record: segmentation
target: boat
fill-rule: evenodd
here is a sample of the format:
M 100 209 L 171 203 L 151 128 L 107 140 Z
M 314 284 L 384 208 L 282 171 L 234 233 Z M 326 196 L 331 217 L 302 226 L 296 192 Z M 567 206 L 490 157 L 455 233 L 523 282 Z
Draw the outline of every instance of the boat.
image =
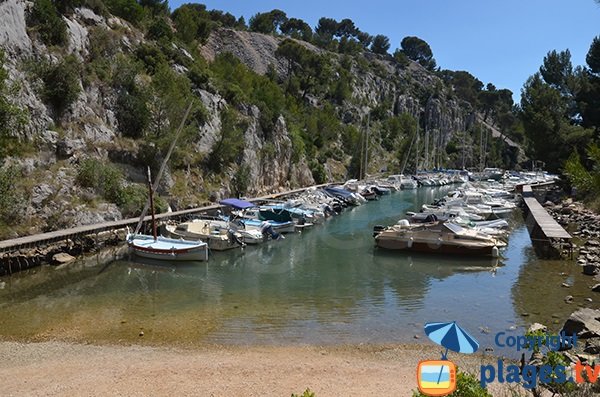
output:
M 280 239 L 282 233 L 293 233 L 296 229 L 294 223 L 290 221 L 283 222 L 273 221 L 264 221 L 259 218 L 259 212 L 257 208 L 254 204 L 244 200 L 233 198 L 229 198 L 219 201 L 220 204 L 235 209 L 231 212 L 231 216 L 221 216 L 222 220 L 229 222 L 232 228 L 237 228 L 238 230 L 255 231 L 259 231 L 262 235 L 269 236 L 273 239 Z
M 192 103 L 190 103 L 166 155 L 156 179 L 152 185 L 152 181 L 150 167 L 147 168 L 147 176 L 149 192 L 149 196 L 134 232 L 127 234 L 126 239 L 130 252 L 138 256 L 151 259 L 170 261 L 204 261 L 208 260 L 208 246 L 205 242 L 199 241 L 190 241 L 183 239 L 174 239 L 158 236 L 155 216 L 153 196 L 156 191 L 167 162 L 174 149 L 177 139 L 181 133 L 192 107 Z M 148 209 L 151 209 L 152 235 L 139 234 L 140 230 Z
M 207 244 L 201 241 L 190 241 L 182 239 L 177 239 L 167 238 L 160 236 L 153 236 L 141 234 L 127 234 L 127 243 L 131 252 L 138 256 L 145 258 L 164 261 L 204 261 L 208 260 L 208 251 Z
M 470 256 L 484 256 L 499 257 L 499 248 L 506 246 L 504 242 L 488 235 L 474 230 L 467 230 L 458 225 L 447 222 L 443 223 L 411 225 L 406 219 L 390 227 L 375 226 L 374 230 L 375 242 L 378 247 L 386 249 L 451 255 Z
M 188 222 L 184 222 L 177 225 L 165 225 L 164 229 L 172 238 L 184 238 L 196 240 L 201 240 L 207 243 L 209 248 L 216 251 L 222 251 L 240 247 L 245 245 L 241 238 L 236 235 L 235 231 L 229 228 L 227 223 L 223 221 L 216 221 L 205 219 L 195 219 Z

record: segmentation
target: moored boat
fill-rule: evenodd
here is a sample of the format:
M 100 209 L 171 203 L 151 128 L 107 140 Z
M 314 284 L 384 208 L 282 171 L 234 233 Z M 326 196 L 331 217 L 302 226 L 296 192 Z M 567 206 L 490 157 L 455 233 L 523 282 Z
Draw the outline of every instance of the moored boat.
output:
M 466 256 L 484 256 L 499 257 L 499 248 L 505 247 L 505 243 L 490 236 L 474 230 L 467 230 L 455 224 L 446 223 L 411 225 L 406 220 L 397 224 L 383 229 L 379 226 L 374 229 L 376 246 L 386 249 Z

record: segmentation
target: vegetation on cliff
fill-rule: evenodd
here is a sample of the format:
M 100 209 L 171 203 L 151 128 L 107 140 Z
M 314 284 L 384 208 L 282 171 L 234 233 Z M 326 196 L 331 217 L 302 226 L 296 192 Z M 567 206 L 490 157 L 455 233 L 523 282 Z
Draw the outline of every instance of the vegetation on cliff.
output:
M 359 176 L 365 145 L 370 151 L 367 173 L 413 171 L 418 167 L 451 167 L 514 166 L 521 160 L 518 147 L 507 144 L 506 139 L 527 144 L 511 92 L 482 82 L 467 72 L 443 70 L 437 66 L 431 47 L 419 37 L 409 36 L 390 54 L 394 39 L 362 31 L 350 19 L 321 18 L 315 28 L 278 10 L 257 14 L 248 21 L 198 4 L 186 4 L 172 11 L 164 0 L 40 0 L 25 8 L 28 39 L 37 44 L 24 51 L 13 51 L 5 69 L 17 76 L 12 87 L 1 83 L 0 118 L 7 121 L 0 124 L 0 157 L 6 160 L 4 178 L 28 177 L 17 190 L 24 200 L 39 203 L 27 211 L 15 212 L 2 209 L 0 213 L 19 213 L 19 219 L 0 219 L 3 223 L 27 225 L 27 233 L 41 223 L 43 228 L 57 228 L 56 213 L 77 207 L 79 212 L 96 211 L 100 202 L 115 204 L 123 217 L 137 213 L 136 203 L 143 200 L 141 171 L 145 166 L 158 167 L 187 103 L 193 103 L 193 111 L 170 163 L 168 175 L 160 193 L 173 207 L 182 208 L 226 195 L 254 194 L 275 188 Z M 207 48 L 226 47 L 228 34 L 240 35 L 240 44 L 270 60 L 264 73 L 238 54 L 222 50 L 209 57 Z M 427 137 L 431 153 L 409 154 L 410 142 Z M 27 167 L 27 153 L 44 153 L 55 157 Z M 56 177 L 66 188 L 31 189 Z M 502 139 L 492 138 L 492 129 L 502 132 Z

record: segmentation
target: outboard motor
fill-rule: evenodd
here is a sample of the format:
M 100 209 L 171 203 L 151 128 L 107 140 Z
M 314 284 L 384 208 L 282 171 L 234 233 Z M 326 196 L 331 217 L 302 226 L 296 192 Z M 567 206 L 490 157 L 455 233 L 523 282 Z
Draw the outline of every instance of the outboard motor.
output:
M 425 219 L 426 222 L 429 223 L 437 222 L 438 221 L 438 217 L 434 214 L 429 214 Z
M 386 229 L 386 227 L 382 225 L 375 225 L 373 229 L 373 237 L 375 237 L 381 233 L 382 231 Z
M 284 238 L 280 233 L 275 232 L 272 226 L 272 225 L 267 222 L 263 222 L 262 226 L 261 227 L 261 232 L 265 237 L 269 236 L 274 240 L 276 240 Z
M 231 229 L 228 229 L 227 235 L 229 240 L 232 244 L 236 244 L 236 243 L 242 247 L 245 247 L 246 245 L 244 242 L 237 237 L 234 230 L 230 228 Z

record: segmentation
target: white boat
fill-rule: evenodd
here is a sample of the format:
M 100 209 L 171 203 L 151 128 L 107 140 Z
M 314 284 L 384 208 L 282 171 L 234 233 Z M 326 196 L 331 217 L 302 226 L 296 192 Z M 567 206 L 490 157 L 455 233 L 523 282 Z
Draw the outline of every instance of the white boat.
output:
M 127 234 L 127 243 L 131 252 L 141 257 L 152 259 L 170 261 L 204 261 L 208 260 L 208 247 L 206 243 L 199 241 L 189 241 L 181 239 L 173 239 L 160 236 L 154 237 L 154 236 L 139 234 Z
M 200 240 L 206 242 L 211 250 L 222 251 L 240 247 L 244 244 L 235 234 L 232 230 L 229 229 L 226 222 L 201 219 L 195 219 L 188 222 L 184 222 L 177 225 L 165 225 L 166 232 L 173 238 L 183 238 L 193 240 Z

